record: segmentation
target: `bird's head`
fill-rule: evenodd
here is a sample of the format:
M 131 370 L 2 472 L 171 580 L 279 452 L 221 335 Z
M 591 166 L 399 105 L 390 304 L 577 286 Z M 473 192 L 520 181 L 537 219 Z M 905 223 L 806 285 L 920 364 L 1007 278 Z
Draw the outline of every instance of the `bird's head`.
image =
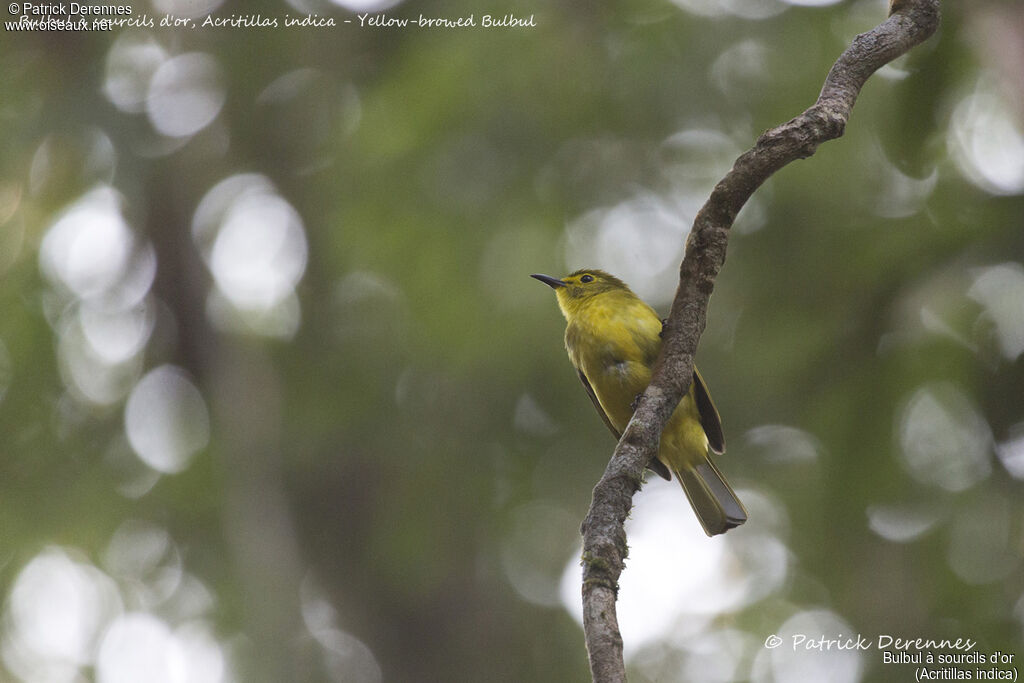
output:
M 579 311 L 582 306 L 596 297 L 616 292 L 634 296 L 628 286 L 620 279 L 604 271 L 597 269 L 580 269 L 560 279 L 548 275 L 536 274 L 530 276 L 552 287 L 555 291 L 559 306 L 567 319 Z

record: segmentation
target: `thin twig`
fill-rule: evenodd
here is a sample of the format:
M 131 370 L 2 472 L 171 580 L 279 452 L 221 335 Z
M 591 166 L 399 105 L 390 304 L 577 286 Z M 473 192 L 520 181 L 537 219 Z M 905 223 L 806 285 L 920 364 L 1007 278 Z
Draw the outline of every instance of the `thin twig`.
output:
M 739 157 L 732 168 L 718 184 L 694 220 L 680 272 L 680 281 L 666 326 L 661 354 L 652 378 L 603 475 L 595 487 L 591 506 L 583 525 L 583 622 L 594 683 L 622 683 L 626 680 L 621 638 L 616 617 L 617 588 L 627 551 L 624 523 L 631 507 L 633 494 L 640 488 L 643 469 L 656 452 L 662 430 L 681 397 L 691 384 L 694 356 L 706 322 L 706 312 L 715 279 L 725 259 L 729 231 L 739 211 L 753 193 L 770 176 L 789 162 L 813 155 L 819 145 L 842 135 L 861 87 L 875 71 L 930 37 L 939 25 L 939 0 L 892 0 L 889 17 L 872 31 L 859 35 L 832 66 L 816 103 L 796 118 L 764 133 L 752 148 Z

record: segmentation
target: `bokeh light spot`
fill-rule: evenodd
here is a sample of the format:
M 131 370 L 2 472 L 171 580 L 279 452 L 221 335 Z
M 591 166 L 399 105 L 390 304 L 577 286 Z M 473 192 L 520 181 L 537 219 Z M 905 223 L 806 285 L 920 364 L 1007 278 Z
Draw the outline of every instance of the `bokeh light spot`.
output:
M 558 433 L 560 429 L 556 422 L 530 394 L 524 392 L 516 402 L 513 417 L 513 424 L 517 431 L 536 436 L 549 437 Z
M 324 597 L 321 590 L 311 575 L 306 575 L 300 586 L 301 612 L 306 628 L 321 647 L 325 667 L 332 676 L 332 680 L 344 681 L 352 683 L 380 683 L 383 679 L 382 669 L 367 644 L 336 627 L 337 611 Z
M 110 362 L 96 351 L 85 335 L 80 317 L 74 309 L 70 309 L 61 319 L 58 330 L 59 336 L 57 352 L 60 371 L 65 383 L 70 391 L 76 398 L 98 405 L 111 405 L 123 399 L 135 383 L 142 369 L 141 354 L 132 355 L 119 362 Z
M 35 151 L 29 170 L 29 189 L 33 196 L 50 196 L 64 202 L 66 193 L 79 193 L 97 185 L 105 185 L 112 182 L 116 170 L 117 154 L 110 137 L 102 130 L 92 127 L 77 128 L 73 126 L 47 136 Z
M 137 683 L 142 680 L 151 683 L 176 683 L 185 681 L 182 663 L 176 654 L 170 628 L 161 620 L 147 613 L 128 613 L 114 620 L 107 630 L 100 646 L 96 663 L 97 683 Z
M 925 386 L 916 391 L 907 402 L 900 418 L 899 435 L 902 451 L 902 461 L 910 474 L 920 482 L 941 487 L 950 491 L 962 491 L 976 484 L 989 475 L 991 467 L 989 455 L 992 439 L 988 426 L 969 397 L 953 384 L 943 383 Z
M 113 535 L 108 545 L 105 555 L 105 566 L 114 576 L 124 579 L 142 580 L 155 570 L 172 548 L 172 541 L 167 531 L 152 524 L 131 519 L 124 522 Z
M 1016 479 L 1024 479 L 1024 423 L 1018 423 L 1009 430 L 1008 438 L 996 447 L 997 454 L 1005 469 Z
M 63 548 L 48 548 L 28 562 L 15 579 L 7 606 L 8 627 L 4 633 L 3 654 L 5 664 L 27 681 L 40 680 L 36 670 L 63 663 L 72 674 L 77 668 L 91 663 L 99 632 L 106 620 L 121 611 L 121 605 L 116 584 L 102 572 L 89 564 L 73 559 Z
M 40 261 L 42 269 L 52 282 L 62 286 L 81 299 L 98 298 L 116 285 L 128 267 L 134 242 L 133 234 L 121 216 L 119 195 L 110 187 L 102 186 L 87 193 L 61 214 L 44 236 L 40 249 Z
M 238 174 L 219 182 L 206 193 L 195 212 L 192 228 L 193 236 L 217 284 L 217 290 L 211 297 L 209 309 L 212 319 L 219 327 L 231 329 L 247 328 L 250 332 L 287 338 L 298 328 L 300 312 L 295 290 L 305 271 L 308 254 L 303 221 L 294 207 L 279 195 L 270 180 L 259 174 Z M 225 303 L 235 311 L 226 310 Z
M 221 67 L 213 57 L 204 53 L 187 53 L 167 60 L 160 64 L 150 82 L 146 107 L 151 123 L 158 132 L 169 137 L 186 137 L 199 132 L 215 119 L 224 103 L 226 96 Z
M 800 429 L 784 425 L 762 425 L 751 429 L 746 433 L 745 438 L 750 445 L 762 450 L 766 461 L 776 463 L 807 462 L 817 460 L 822 447 L 821 443 L 811 434 Z
M 653 195 L 643 195 L 610 208 L 591 211 L 570 224 L 566 230 L 566 259 L 570 270 L 583 267 L 603 268 L 625 280 L 638 295 L 655 304 L 674 293 L 678 267 L 690 226 L 682 218 L 683 210 L 669 201 Z
M 768 72 L 770 52 L 762 42 L 755 40 L 744 40 L 725 49 L 715 60 L 710 68 L 710 77 L 720 91 L 731 96 L 744 96 L 757 91 L 757 86 L 763 83 Z
M 260 194 L 250 196 L 234 205 L 225 218 L 210 254 L 210 266 L 219 288 L 235 305 L 245 309 L 265 309 L 274 306 L 291 293 L 304 271 L 306 263 L 306 242 L 301 220 L 290 204 L 276 195 Z
M 787 5 L 781 0 L 720 0 L 723 7 L 730 13 L 738 17 L 750 20 L 763 20 L 777 15 L 787 10 Z
M 930 531 L 941 518 L 937 511 L 927 508 L 904 505 L 872 505 L 867 508 L 868 526 L 875 533 L 881 537 L 893 542 L 904 543 L 915 540 Z
M 157 11 L 179 17 L 202 17 L 215 11 L 223 2 L 223 0 L 153 0 L 154 7 Z
M 106 71 L 103 90 L 108 99 L 120 110 L 129 113 L 139 113 L 145 110 L 147 95 L 152 77 L 169 55 L 156 39 L 146 32 L 127 31 L 118 36 L 108 53 L 106 63 Z
M 926 177 L 916 178 L 903 173 L 895 164 L 890 161 L 881 149 L 881 145 L 875 144 L 872 162 L 876 167 L 876 171 L 872 174 L 872 187 L 866 194 L 866 200 L 872 203 L 872 208 L 876 214 L 885 218 L 902 218 L 918 213 L 937 185 L 939 174 L 934 167 Z
M 1012 262 L 981 269 L 975 275 L 974 281 L 968 291 L 968 296 L 984 306 L 987 314 L 995 324 L 996 336 L 1001 351 L 1010 362 L 1015 361 L 1024 351 L 1024 266 L 1018 263 Z
M 115 311 L 102 310 L 88 305 L 81 306 L 78 313 L 83 334 L 95 354 L 105 363 L 112 365 L 128 361 L 141 352 L 149 338 L 155 323 L 155 314 L 150 305 L 144 303 L 139 306 L 125 310 Z
M 396 6 L 402 0 L 329 0 L 334 4 L 353 12 L 378 12 Z
M 788 8 L 781 0 L 670 0 L 677 6 L 684 10 L 696 15 L 706 17 L 717 17 L 727 15 L 731 15 L 746 19 L 755 20 L 765 19 L 780 14 Z
M 1024 135 L 1009 106 L 999 94 L 983 79 L 975 92 L 962 99 L 955 107 L 949 131 L 948 146 L 963 175 L 974 184 L 993 194 L 1010 195 L 1024 193 Z
M 837 614 L 828 610 L 816 609 L 797 613 L 785 621 L 774 633 L 782 640 L 782 645 L 773 649 L 762 648 L 756 656 L 751 680 L 755 683 L 816 683 L 823 680 L 832 683 L 856 683 L 862 679 L 863 653 L 855 648 L 840 650 L 808 647 L 809 640 L 856 638 L 857 632 Z M 795 637 L 804 639 L 797 644 Z
M 556 606 L 560 598 L 560 582 L 566 554 L 571 551 L 578 541 L 576 530 L 577 523 L 566 510 L 553 504 L 535 500 L 513 509 L 510 519 L 510 530 L 503 542 L 501 552 L 501 563 L 508 580 L 522 598 L 532 603 L 545 606 Z
M 205 402 L 200 393 L 183 371 L 173 366 L 165 365 L 152 370 L 137 383 L 127 402 L 125 412 L 125 427 L 129 442 L 140 459 L 155 470 L 165 473 L 174 473 L 185 469 L 196 452 L 206 447 L 209 436 L 209 420 Z

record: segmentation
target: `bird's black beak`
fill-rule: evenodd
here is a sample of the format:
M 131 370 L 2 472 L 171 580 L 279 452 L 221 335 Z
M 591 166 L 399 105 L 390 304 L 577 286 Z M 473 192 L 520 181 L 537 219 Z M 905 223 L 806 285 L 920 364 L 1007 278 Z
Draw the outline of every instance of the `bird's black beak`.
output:
M 548 285 L 553 289 L 566 286 L 566 283 L 561 280 L 548 275 L 538 274 L 533 274 L 530 276 Z

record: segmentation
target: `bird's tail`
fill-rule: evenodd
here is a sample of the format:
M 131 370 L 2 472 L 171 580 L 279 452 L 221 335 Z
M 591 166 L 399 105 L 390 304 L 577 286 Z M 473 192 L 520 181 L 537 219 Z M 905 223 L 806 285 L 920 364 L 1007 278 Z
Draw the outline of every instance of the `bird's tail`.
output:
M 709 536 L 721 534 L 744 523 L 747 519 L 747 512 L 728 483 L 720 472 L 710 460 L 706 459 L 693 468 L 682 468 L 676 471 L 676 475 L 705 532 Z

